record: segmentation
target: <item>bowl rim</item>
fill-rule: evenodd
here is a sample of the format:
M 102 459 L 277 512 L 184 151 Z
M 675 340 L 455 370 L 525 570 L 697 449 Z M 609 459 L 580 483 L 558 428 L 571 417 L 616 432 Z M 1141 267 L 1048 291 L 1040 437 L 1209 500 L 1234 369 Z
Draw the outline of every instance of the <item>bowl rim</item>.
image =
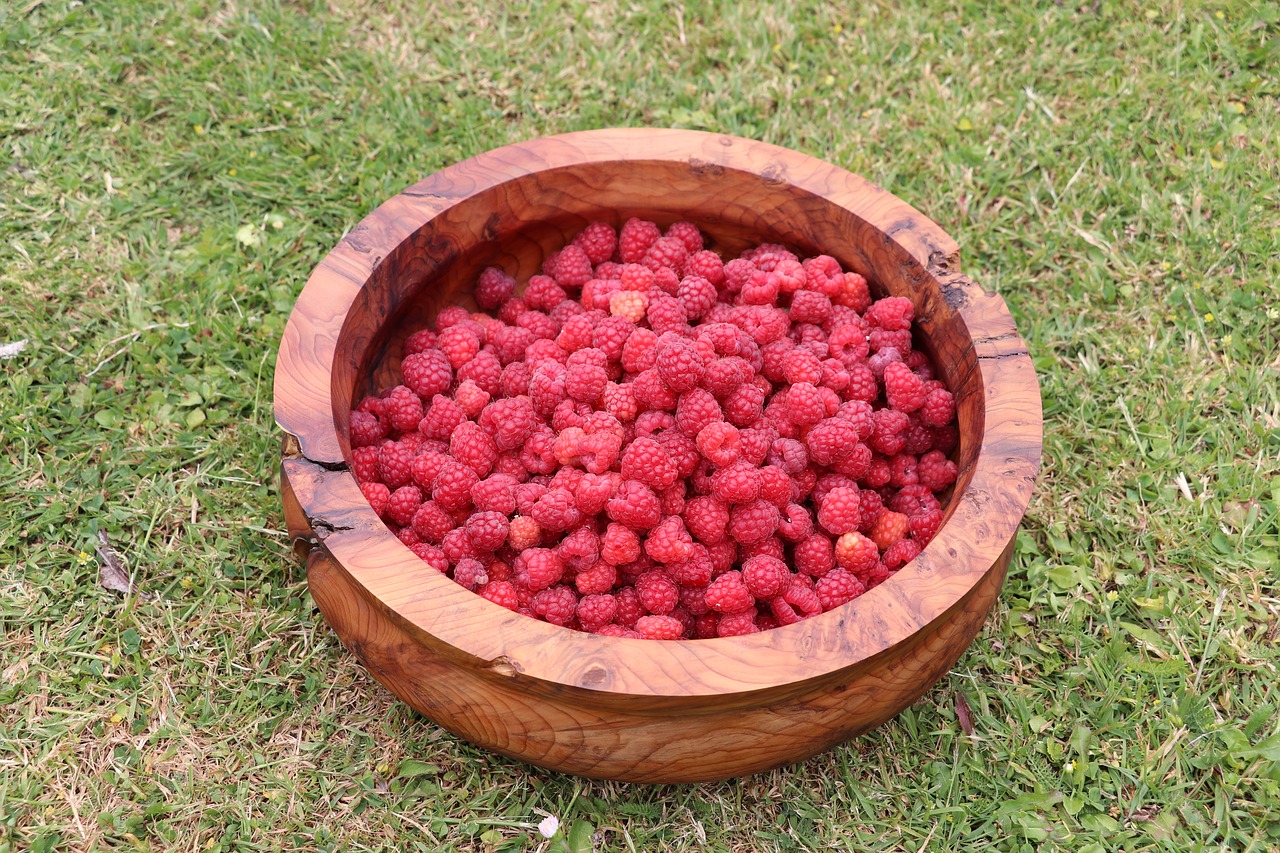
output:
M 1042 437 L 1041 397 L 1033 365 L 1003 300 L 960 273 L 956 241 L 922 213 L 866 179 L 810 155 L 755 140 L 698 131 L 650 128 L 610 128 L 537 138 L 487 151 L 438 171 L 384 202 L 347 233 L 312 272 L 285 327 L 275 373 L 275 419 L 285 434 L 284 466 L 324 481 L 324 488 L 294 490 L 319 548 L 328 553 L 366 596 L 434 652 L 550 690 L 567 688 L 602 697 L 718 697 L 788 689 L 861 666 L 903 642 L 964 601 L 1007 552 L 1028 505 L 1040 461 Z M 682 641 L 641 640 L 593 635 L 549 624 L 506 610 L 461 587 L 422 562 L 385 527 L 364 500 L 344 456 L 334 402 L 332 371 L 349 310 L 380 264 L 398 245 L 447 211 L 481 192 L 543 172 L 589 164 L 654 161 L 747 172 L 767 181 L 787 183 L 845 209 L 898 245 L 923 274 L 937 279 L 948 304 L 969 332 L 985 399 L 980 447 L 948 510 L 948 520 L 922 552 L 887 581 L 840 608 L 788 626 L 741 637 Z M 976 521 L 993 502 L 1009 511 L 982 521 L 984 537 L 976 542 L 953 519 Z

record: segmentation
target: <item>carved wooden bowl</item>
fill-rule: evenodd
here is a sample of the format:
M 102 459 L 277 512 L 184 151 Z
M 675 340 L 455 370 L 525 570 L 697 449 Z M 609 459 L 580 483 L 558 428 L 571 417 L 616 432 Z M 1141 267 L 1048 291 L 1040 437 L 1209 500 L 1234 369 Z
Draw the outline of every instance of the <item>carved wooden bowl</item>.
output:
M 504 147 L 444 169 L 387 201 L 351 230 L 313 272 L 292 313 L 280 347 L 275 384 L 275 419 L 285 433 L 281 480 L 288 530 L 306 561 L 310 590 L 324 617 L 375 678 L 423 715 L 474 744 L 547 768 L 584 776 L 642 782 L 679 782 L 734 777 L 802 760 L 883 723 L 917 699 L 949 669 L 976 635 L 1000 589 L 1038 468 L 1042 440 L 1041 401 L 1033 367 L 1004 302 L 959 273 L 957 245 L 942 229 L 903 201 L 847 171 L 794 151 L 744 139 L 680 130 L 624 129 L 567 134 Z M 800 623 L 745 637 L 673 642 L 613 638 L 576 632 L 513 613 L 469 592 L 421 562 L 389 532 L 366 503 L 349 468 L 348 416 L 354 400 L 393 384 L 405 334 L 428 323 L 442 305 L 465 300 L 478 271 L 495 263 L 522 279 L 592 219 L 620 222 L 633 214 L 665 224 L 684 218 L 697 223 L 727 259 L 759 241 L 781 242 L 803 254 L 827 253 L 870 279 L 881 295 L 908 296 L 940 376 L 956 395 L 961 438 L 954 456 L 960 468 L 942 529 L 920 555 L 883 584 L 842 607 Z

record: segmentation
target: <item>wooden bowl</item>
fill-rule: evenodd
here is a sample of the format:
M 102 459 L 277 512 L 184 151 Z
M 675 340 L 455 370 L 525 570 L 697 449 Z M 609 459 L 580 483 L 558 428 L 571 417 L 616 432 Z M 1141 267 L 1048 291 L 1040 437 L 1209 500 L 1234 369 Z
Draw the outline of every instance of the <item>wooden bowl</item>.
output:
M 306 560 L 310 591 L 327 621 L 374 677 L 419 712 L 467 741 L 545 768 L 591 777 L 651 783 L 723 779 L 799 761 L 887 721 L 920 696 L 948 670 L 972 640 L 998 594 L 1038 469 L 1042 438 L 1041 399 L 1031 361 L 1003 301 L 959 273 L 955 241 L 918 211 L 862 178 L 804 154 L 746 139 L 680 130 L 613 129 L 548 137 L 497 149 L 440 171 L 389 200 L 351 230 L 313 272 L 291 315 L 280 348 L 275 383 L 275 419 L 285 434 L 281 483 L 289 533 Z M 786 244 L 803 254 L 827 253 L 869 278 L 881 294 L 909 297 L 939 374 L 956 395 L 961 438 L 954 456 L 961 470 L 941 530 L 919 556 L 879 587 L 835 610 L 793 625 L 745 637 L 673 642 L 613 638 L 571 631 L 508 611 L 464 589 L 419 560 L 389 532 L 363 498 L 349 467 L 348 418 L 354 400 L 395 383 L 403 337 L 431 320 L 442 305 L 465 300 L 478 271 L 495 263 L 522 279 L 592 219 L 620 222 L 633 214 L 665 224 L 685 218 L 698 224 L 727 259 L 763 240 Z

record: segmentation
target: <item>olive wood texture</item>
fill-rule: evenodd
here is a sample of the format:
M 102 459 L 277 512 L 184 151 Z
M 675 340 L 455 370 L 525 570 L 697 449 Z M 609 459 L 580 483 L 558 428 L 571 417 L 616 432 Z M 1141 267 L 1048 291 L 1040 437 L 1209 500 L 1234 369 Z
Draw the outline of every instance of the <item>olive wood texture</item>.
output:
M 957 245 L 940 227 L 896 197 L 845 170 L 794 151 L 735 137 L 665 129 L 614 129 L 541 138 L 491 151 L 437 172 L 386 202 L 350 231 L 312 273 L 289 320 L 276 364 L 275 413 L 284 437 L 282 493 L 290 535 L 307 558 L 309 588 L 326 620 L 380 682 L 424 715 L 470 742 L 541 766 L 584 776 L 642 782 L 676 782 L 730 778 L 801 760 L 886 721 L 914 701 L 946 672 L 975 636 L 999 591 L 1039 467 L 1042 435 L 1041 400 L 1032 364 L 1004 302 L 959 273 Z M 354 401 L 396 382 L 403 339 L 449 303 L 464 303 L 481 268 L 497 264 L 522 280 L 591 220 L 620 223 L 629 216 L 696 223 L 727 259 L 757 242 L 780 242 L 803 254 L 827 253 L 868 278 L 879 295 L 907 296 L 915 304 L 917 336 L 955 396 L 961 439 L 954 456 L 960 468 L 941 530 L 918 557 L 883 584 L 838 609 L 799 623 L 744 637 L 677 642 L 635 640 L 578 633 L 513 613 L 462 588 L 415 557 L 375 516 L 349 471 L 348 417 Z

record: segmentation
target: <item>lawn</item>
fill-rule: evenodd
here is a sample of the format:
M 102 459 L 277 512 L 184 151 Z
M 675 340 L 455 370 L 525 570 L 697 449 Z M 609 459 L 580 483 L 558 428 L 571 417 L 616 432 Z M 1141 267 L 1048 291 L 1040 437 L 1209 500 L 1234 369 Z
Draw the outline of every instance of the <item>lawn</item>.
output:
M 213 0 L 12 1 L 0 9 L 0 633 L 0 851 L 33 850 L 845 850 L 1277 850 L 1280 834 L 1280 11 L 1270 2 L 857 3 L 562 2 L 518 4 Z M 466 745 L 393 700 L 346 652 L 319 617 L 283 531 L 271 395 L 274 354 L 289 311 L 310 270 L 341 235 L 383 200 L 445 165 L 508 142 L 582 128 L 643 125 L 712 129 L 788 146 L 860 173 L 921 209 L 959 241 L 965 271 L 1006 299 L 1039 369 L 1046 416 L 1044 466 L 999 605 L 957 667 L 913 707 L 877 731 L 797 766 L 719 784 L 654 787 L 592 782 L 538 770 Z M 99 585 L 101 532 L 146 594 L 126 596 Z M 548 815 L 563 827 L 550 842 L 536 828 Z M 961 730 L 957 704 L 971 708 L 973 734 Z

